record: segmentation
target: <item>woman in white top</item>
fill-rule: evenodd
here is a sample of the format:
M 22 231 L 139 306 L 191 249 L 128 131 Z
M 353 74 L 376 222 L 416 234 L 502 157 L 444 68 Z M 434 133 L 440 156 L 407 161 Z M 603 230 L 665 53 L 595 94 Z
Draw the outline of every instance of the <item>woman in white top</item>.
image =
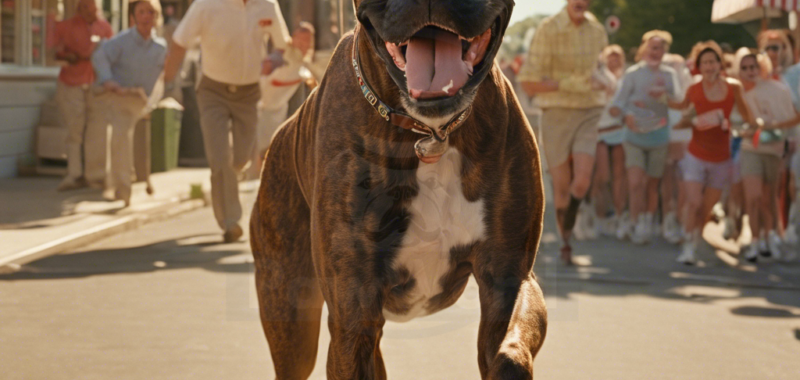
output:
M 612 117 L 608 112 L 610 105 L 606 107 L 598 125 L 599 133 L 599 140 L 597 145 L 595 167 L 591 196 L 597 217 L 596 228 L 605 235 L 614 237 L 618 221 L 622 219 L 626 204 L 627 194 L 627 178 L 623 145 L 625 133 L 621 117 Z M 623 49 L 618 45 L 610 45 L 603 50 L 601 57 L 601 61 L 612 75 L 613 84 L 609 90 L 609 95 L 613 95 L 626 69 L 626 61 Z M 609 217 L 609 208 L 613 203 L 614 215 Z
M 746 130 L 741 149 L 740 168 L 744 185 L 745 209 L 748 214 L 754 242 L 745 250 L 745 258 L 753 263 L 757 260 L 760 251 L 768 251 L 775 259 L 781 256 L 779 244 L 780 240 L 775 230 L 777 224 L 775 199 L 777 195 L 778 175 L 785 145 L 784 129 L 795 127 L 800 121 L 800 115 L 792 104 L 790 91 L 784 83 L 770 78 L 768 69 L 769 61 L 763 58 L 760 65 L 758 57 L 744 48 L 737 53 L 737 63 L 735 67 L 739 69 L 739 76 L 746 91 L 744 97 L 755 116 L 763 120 L 764 128 L 756 130 Z
M 685 202 L 685 192 L 684 183 L 677 164 L 684 158 L 692 133 L 690 129 L 672 129 L 672 127 L 679 123 L 683 115 L 680 110 L 669 110 L 670 140 L 667 159 L 661 184 L 661 193 L 664 213 L 662 227 L 662 232 L 664 239 L 673 244 L 679 244 L 683 238 L 682 229 L 678 216 L 678 210 L 682 210 Z M 674 69 L 677 74 L 677 93 L 683 94 L 694 82 L 686 61 L 682 56 L 675 54 L 666 54 L 663 63 Z

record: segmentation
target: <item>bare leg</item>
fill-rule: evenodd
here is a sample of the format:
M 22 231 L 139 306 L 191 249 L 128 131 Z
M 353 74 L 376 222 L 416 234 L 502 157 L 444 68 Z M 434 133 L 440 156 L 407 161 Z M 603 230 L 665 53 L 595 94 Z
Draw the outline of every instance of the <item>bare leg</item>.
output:
M 703 206 L 703 184 L 698 182 L 685 182 L 686 198 L 683 213 L 683 223 L 687 232 L 691 233 L 699 229 L 702 222 L 697 219 L 699 214 L 698 210 Z
M 610 200 L 609 185 L 611 176 L 609 163 L 609 148 L 604 142 L 598 142 L 596 153 L 596 164 L 591 194 L 597 216 L 601 218 L 605 218 L 608 212 Z
M 722 190 L 714 188 L 707 187 L 703 194 L 703 200 L 701 212 L 696 228 L 698 228 L 701 233 L 705 225 L 708 221 L 709 217 L 714 206 L 721 198 L 722 194 Z
M 577 153 L 573 155 L 573 166 L 574 176 L 571 183 L 570 190 L 572 196 L 579 199 L 584 199 L 588 192 L 591 182 L 592 174 L 595 162 L 595 158 L 591 155 L 583 153 Z
M 733 218 L 737 234 L 738 235 L 730 237 L 737 241 L 742 230 L 743 218 L 743 211 L 745 202 L 744 187 L 744 183 L 740 182 L 732 186 L 731 193 L 731 198 L 729 207 L 732 219 Z
M 647 179 L 645 171 L 639 167 L 629 167 L 627 173 L 628 173 L 628 177 L 630 200 L 630 219 L 632 223 L 636 223 L 640 215 L 645 211 L 646 205 L 646 184 Z
M 763 230 L 767 232 L 775 230 L 778 221 L 776 217 L 777 213 L 777 203 L 776 205 L 777 192 L 774 184 L 763 183 L 761 202 L 760 208 L 762 216 L 761 220 L 763 224 L 762 226 Z
M 668 163 L 665 167 L 664 174 L 661 181 L 662 211 L 664 215 L 677 211 L 677 202 L 676 197 L 677 189 L 676 166 L 674 163 Z
M 647 212 L 651 214 L 655 214 L 658 208 L 659 202 L 659 197 L 658 190 L 659 192 L 660 179 L 656 178 L 648 177 L 646 180 L 647 186 L 646 184 L 647 190 L 646 189 L 647 197 Z
M 763 196 L 762 192 L 764 187 L 765 187 L 760 177 L 747 176 L 743 178 L 743 182 L 745 202 L 745 210 L 749 217 L 749 222 L 754 240 L 759 238 L 762 226 L 761 220 L 765 218 L 762 212 L 764 209 L 763 207 L 765 203 L 762 198 Z
M 611 156 L 613 171 L 613 192 L 614 204 L 616 215 L 620 216 L 624 212 L 627 201 L 627 170 L 625 166 L 625 156 L 623 147 L 621 144 L 612 148 L 612 152 Z
M 572 265 L 571 250 L 569 242 L 580 202 L 586 195 L 589 189 L 594 162 L 594 156 L 583 153 L 577 153 L 572 156 L 572 168 L 569 161 L 551 170 L 551 175 L 553 179 L 554 197 L 557 219 L 563 242 L 561 258 L 568 265 Z
M 553 186 L 554 201 L 557 219 L 557 226 L 562 239 L 563 248 L 569 249 L 569 242 L 571 235 L 571 231 L 564 230 L 563 226 L 565 213 L 570 201 L 570 184 L 572 176 L 572 168 L 570 162 L 568 161 L 563 164 L 550 170 Z M 563 251 L 561 256 L 564 256 Z

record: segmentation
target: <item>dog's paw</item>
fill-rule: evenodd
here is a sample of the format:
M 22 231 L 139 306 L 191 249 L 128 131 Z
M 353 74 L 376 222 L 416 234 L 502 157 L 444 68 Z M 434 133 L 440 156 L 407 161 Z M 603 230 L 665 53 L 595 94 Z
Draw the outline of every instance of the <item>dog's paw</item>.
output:
M 490 380 L 533 380 L 533 358 L 530 352 L 522 348 L 515 344 L 508 344 L 501 348 L 494 360 L 490 368 L 489 377 Z

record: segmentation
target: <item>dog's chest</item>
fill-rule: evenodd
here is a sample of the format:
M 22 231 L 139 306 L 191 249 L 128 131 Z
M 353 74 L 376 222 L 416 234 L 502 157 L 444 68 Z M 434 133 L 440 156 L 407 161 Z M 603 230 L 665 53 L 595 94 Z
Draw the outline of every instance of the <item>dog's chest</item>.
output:
M 411 305 L 407 313 L 399 314 L 384 309 L 384 315 L 387 320 L 403 322 L 429 313 L 429 300 L 447 290 L 442 287 L 442 278 L 459 264 L 451 261 L 451 247 L 466 246 L 483 239 L 485 233 L 483 200 L 469 202 L 463 195 L 461 177 L 461 154 L 452 148 L 435 164 L 420 164 L 416 174 L 419 186 L 419 193 L 410 206 L 411 222 L 403 239 L 403 243 L 393 263 L 393 268 L 397 270 L 406 269 L 413 279 L 414 285 L 403 298 Z

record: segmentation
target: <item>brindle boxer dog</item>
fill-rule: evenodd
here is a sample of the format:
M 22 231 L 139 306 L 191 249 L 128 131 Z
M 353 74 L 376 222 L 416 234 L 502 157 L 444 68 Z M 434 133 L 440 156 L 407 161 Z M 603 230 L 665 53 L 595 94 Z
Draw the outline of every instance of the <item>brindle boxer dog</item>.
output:
M 532 271 L 542 230 L 544 196 L 538 149 L 530 127 L 509 84 L 494 62 L 513 8 L 513 0 L 354 0 L 359 26 L 339 43 L 320 86 L 275 136 L 265 160 L 261 187 L 250 225 L 261 318 L 278 379 L 307 379 L 315 365 L 323 301 L 328 305 L 331 340 L 326 371 L 329 379 L 386 379 L 386 372 L 379 347 L 385 321 L 401 322 L 440 311 L 456 302 L 472 274 L 480 288 L 481 316 L 478 343 L 480 372 L 483 379 L 532 379 L 534 359 L 547 333 L 544 297 Z

